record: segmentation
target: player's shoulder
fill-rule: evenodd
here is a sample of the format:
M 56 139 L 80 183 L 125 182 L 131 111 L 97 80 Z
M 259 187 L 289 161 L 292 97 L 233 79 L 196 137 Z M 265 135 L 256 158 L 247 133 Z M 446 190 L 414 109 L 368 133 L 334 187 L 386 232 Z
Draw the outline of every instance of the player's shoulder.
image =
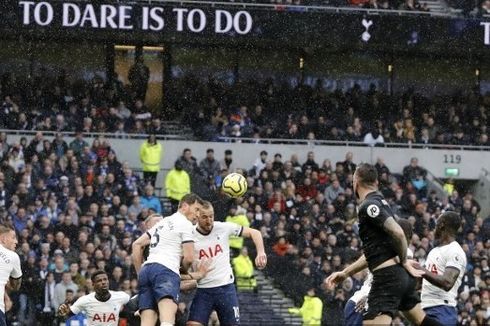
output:
M 378 216 L 380 213 L 383 206 L 382 202 L 376 198 L 368 198 L 361 203 L 359 207 L 359 214 L 363 215 L 364 214 L 369 216 L 373 218 Z
M 87 294 L 80 297 L 76 300 L 76 303 L 80 305 L 85 305 L 83 304 L 98 302 L 96 298 L 95 297 L 95 292 L 94 292 Z
M 111 299 L 112 298 L 115 300 L 121 301 L 124 303 L 128 302 L 130 299 L 130 295 L 123 291 L 110 291 L 111 295 Z
M 452 242 L 446 246 L 446 251 L 451 253 L 455 253 L 461 256 L 467 257 L 466 256 L 466 254 L 461 246 L 457 241 L 454 241 Z

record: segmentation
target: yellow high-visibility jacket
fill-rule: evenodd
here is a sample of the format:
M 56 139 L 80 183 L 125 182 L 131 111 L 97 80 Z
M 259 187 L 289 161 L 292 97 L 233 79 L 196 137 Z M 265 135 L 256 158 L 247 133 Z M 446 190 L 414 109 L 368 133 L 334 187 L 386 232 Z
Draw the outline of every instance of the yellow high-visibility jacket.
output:
M 236 257 L 232 260 L 236 280 L 237 288 L 244 290 L 252 290 L 256 287 L 257 283 L 254 274 L 254 267 L 252 261 L 249 256 L 240 255 Z
M 160 168 L 160 164 L 162 151 L 162 146 L 158 141 L 154 146 L 146 141 L 140 146 L 140 160 L 142 164 L 142 168 L 144 172 L 158 172 Z
M 318 297 L 304 296 L 304 302 L 301 308 L 289 308 L 289 313 L 301 316 L 303 321 L 303 326 L 317 326 L 321 325 L 322 316 L 323 302 Z
M 231 222 L 242 226 L 243 227 L 249 227 L 250 223 L 248 219 L 245 215 L 237 215 L 235 216 L 227 216 L 226 218 L 226 222 Z M 243 237 L 230 236 L 229 241 L 230 248 L 239 249 L 243 248 Z
M 168 173 L 165 179 L 165 184 L 166 194 L 169 198 L 180 201 L 184 195 L 190 193 L 191 186 L 190 183 L 190 178 L 187 172 L 183 170 L 172 169 Z

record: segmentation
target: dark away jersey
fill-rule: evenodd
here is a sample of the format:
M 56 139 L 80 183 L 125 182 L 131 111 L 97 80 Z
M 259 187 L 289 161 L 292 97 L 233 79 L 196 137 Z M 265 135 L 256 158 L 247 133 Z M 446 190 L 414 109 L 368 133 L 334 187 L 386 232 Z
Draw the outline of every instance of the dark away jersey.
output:
M 391 237 L 384 229 L 383 225 L 387 218 L 394 216 L 387 202 L 381 193 L 377 192 L 372 192 L 367 195 L 364 201 L 360 204 L 358 213 L 359 219 L 359 232 L 362 243 L 362 247 L 368 263 L 369 268 L 371 271 L 380 264 L 389 259 L 398 256 Z

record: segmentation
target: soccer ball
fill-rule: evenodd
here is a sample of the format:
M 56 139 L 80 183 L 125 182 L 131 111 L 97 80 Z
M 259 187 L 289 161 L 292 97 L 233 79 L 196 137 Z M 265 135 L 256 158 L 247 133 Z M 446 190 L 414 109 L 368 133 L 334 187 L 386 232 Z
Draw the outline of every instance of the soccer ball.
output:
M 222 191 L 230 197 L 235 198 L 241 197 L 246 193 L 248 185 L 245 177 L 238 173 L 231 173 L 226 176 L 223 180 L 222 185 Z

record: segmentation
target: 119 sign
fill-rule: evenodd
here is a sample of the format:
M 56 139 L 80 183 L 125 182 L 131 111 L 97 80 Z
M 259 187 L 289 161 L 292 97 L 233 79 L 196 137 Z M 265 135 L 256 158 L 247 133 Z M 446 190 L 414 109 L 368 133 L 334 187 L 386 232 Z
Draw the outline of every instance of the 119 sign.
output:
M 444 154 L 444 163 L 449 164 L 460 164 L 462 159 L 461 156 L 461 155 L 448 154 Z

